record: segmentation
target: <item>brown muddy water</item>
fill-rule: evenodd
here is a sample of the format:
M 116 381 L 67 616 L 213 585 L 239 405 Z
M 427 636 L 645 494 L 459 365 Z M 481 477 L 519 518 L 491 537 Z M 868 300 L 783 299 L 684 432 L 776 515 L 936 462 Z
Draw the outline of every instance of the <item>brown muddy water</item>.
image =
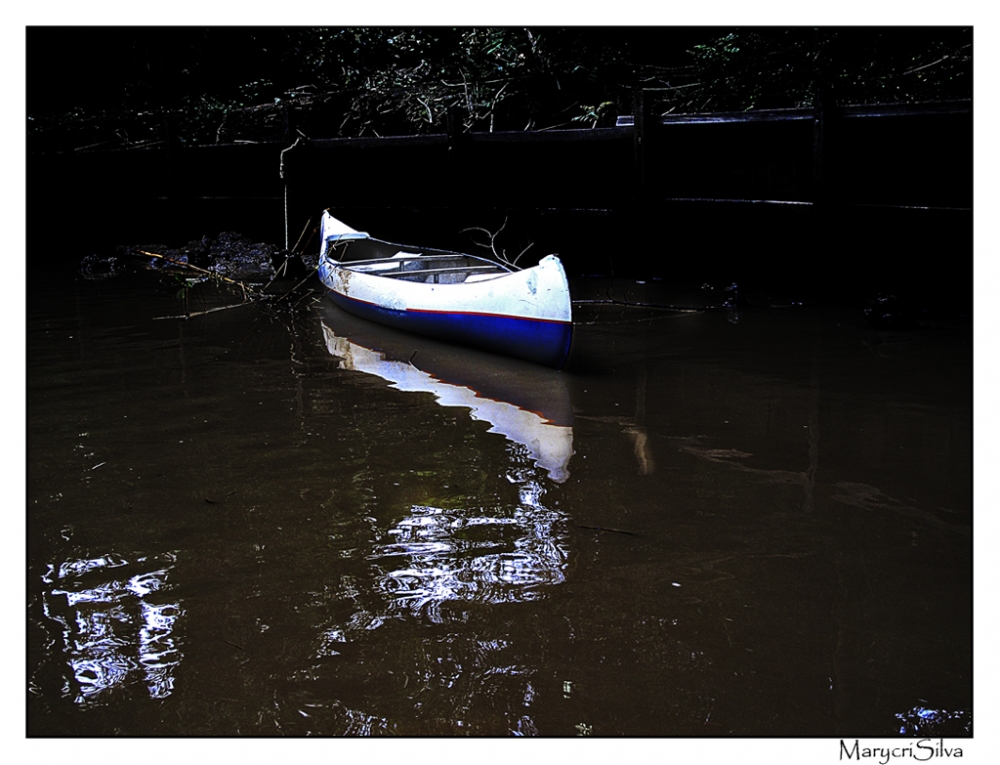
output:
M 141 272 L 93 282 L 76 276 L 30 285 L 27 322 L 27 731 L 30 736 L 880 736 L 967 736 L 971 731 L 971 327 L 957 324 L 893 333 L 866 329 L 858 310 L 821 307 L 675 313 L 580 305 L 571 364 L 562 373 L 427 342 L 350 319 L 323 300 L 288 314 L 248 305 L 185 318 L 176 282 Z M 192 290 L 187 310 L 204 311 L 234 299 L 204 284 Z M 663 285 L 631 285 L 636 300 L 683 301 Z M 579 282 L 576 294 L 605 294 L 605 284 Z

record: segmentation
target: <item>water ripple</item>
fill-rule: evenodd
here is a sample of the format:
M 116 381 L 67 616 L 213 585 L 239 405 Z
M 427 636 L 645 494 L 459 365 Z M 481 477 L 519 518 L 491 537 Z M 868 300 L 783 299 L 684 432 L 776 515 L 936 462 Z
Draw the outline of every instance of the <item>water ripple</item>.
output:
M 183 656 L 175 633 L 177 622 L 185 615 L 180 603 L 168 597 L 170 586 L 167 580 L 176 557 L 172 554 L 133 557 L 131 561 L 118 554 L 108 554 L 95 557 L 50 564 L 43 579 L 49 588 L 43 595 L 44 615 L 61 626 L 63 658 L 69 671 L 63 693 L 82 706 L 101 703 L 105 695 L 113 690 L 144 684 L 150 698 L 163 698 L 170 695 L 174 686 L 174 673 Z

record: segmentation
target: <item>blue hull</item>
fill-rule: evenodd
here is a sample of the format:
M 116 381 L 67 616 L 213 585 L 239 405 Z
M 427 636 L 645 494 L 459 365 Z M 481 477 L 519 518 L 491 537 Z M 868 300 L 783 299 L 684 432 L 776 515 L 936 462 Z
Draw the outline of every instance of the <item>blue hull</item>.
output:
M 409 310 L 397 311 L 347 297 L 332 290 L 327 291 L 335 304 L 352 314 L 380 324 L 450 342 L 474 347 L 516 357 L 558 369 L 563 367 L 569 354 L 572 340 L 572 323 L 566 322 L 526 319 L 500 315 L 457 312 Z

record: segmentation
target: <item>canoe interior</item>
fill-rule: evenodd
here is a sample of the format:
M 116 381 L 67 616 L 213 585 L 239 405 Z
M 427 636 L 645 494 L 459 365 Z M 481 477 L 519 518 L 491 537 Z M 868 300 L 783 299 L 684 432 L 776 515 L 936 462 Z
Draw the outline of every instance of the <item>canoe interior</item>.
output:
M 479 281 L 509 273 L 512 269 L 500 263 L 476 256 L 440 250 L 398 245 L 369 238 L 351 238 L 330 241 L 326 253 L 327 257 L 337 262 L 342 268 L 400 280 L 442 284 Z

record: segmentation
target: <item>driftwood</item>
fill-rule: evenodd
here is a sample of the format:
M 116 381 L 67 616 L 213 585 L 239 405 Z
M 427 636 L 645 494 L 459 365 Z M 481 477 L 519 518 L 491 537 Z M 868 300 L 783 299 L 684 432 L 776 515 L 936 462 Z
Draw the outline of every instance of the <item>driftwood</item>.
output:
M 263 289 L 258 289 L 249 284 L 185 262 L 164 255 L 143 250 L 137 250 L 142 254 L 175 265 L 206 277 L 238 288 L 242 293 L 243 301 L 235 304 L 217 307 L 195 312 L 186 311 L 183 315 L 154 317 L 156 319 L 186 319 L 247 305 L 259 305 L 269 296 L 266 290 L 274 281 L 277 276 L 273 277 Z M 317 271 L 318 267 L 313 269 L 291 289 L 276 298 L 273 303 L 280 301 L 299 290 Z M 301 300 L 292 305 L 296 307 Z
M 165 256 L 161 254 L 154 253 L 143 250 L 138 250 L 141 254 L 158 259 L 220 281 L 240 287 L 246 294 L 257 296 L 264 294 L 258 291 L 248 284 L 186 262 Z
M 239 290 L 244 301 L 237 304 L 212 308 L 196 312 L 186 312 L 183 316 L 171 317 L 156 317 L 161 319 L 176 318 L 189 318 L 250 304 L 260 305 L 266 301 L 269 305 L 274 305 L 294 294 L 298 294 L 301 289 L 318 272 L 318 264 L 306 272 L 302 279 L 289 290 L 283 290 L 282 294 L 275 296 L 270 293 L 270 288 L 279 278 L 300 275 L 301 264 L 294 273 L 289 267 L 294 258 L 302 256 L 298 251 L 301 245 L 310 241 L 318 229 L 318 224 L 313 225 L 313 219 L 308 219 L 305 224 L 293 248 L 285 254 L 284 261 L 276 267 L 263 287 L 203 267 L 175 257 L 138 248 L 132 249 L 133 253 L 153 258 Z M 305 295 L 290 305 L 295 307 L 312 294 L 312 290 L 306 290 Z

